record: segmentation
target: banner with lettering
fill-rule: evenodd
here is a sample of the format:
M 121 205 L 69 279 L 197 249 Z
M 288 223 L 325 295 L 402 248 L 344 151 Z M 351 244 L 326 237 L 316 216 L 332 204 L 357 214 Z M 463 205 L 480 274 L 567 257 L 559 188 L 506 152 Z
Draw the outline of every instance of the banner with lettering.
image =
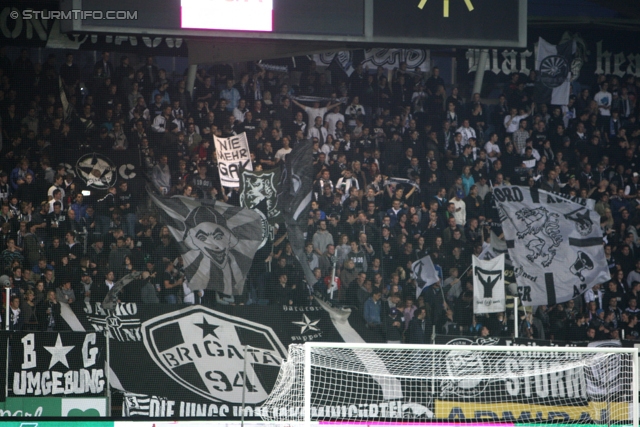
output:
M 502 48 L 489 49 L 489 59 L 484 66 L 489 79 L 491 75 L 501 78 L 518 72 L 523 77 L 528 76 L 531 70 L 535 70 L 537 54 L 537 42 L 540 36 L 554 45 L 569 41 L 576 43 L 575 55 L 570 64 L 571 78 L 574 83 L 574 91 L 579 92 L 581 87 L 576 81 L 583 84 L 585 88 L 590 86 L 595 76 L 601 74 L 618 76 L 633 75 L 640 78 L 640 45 L 634 31 L 621 30 L 611 31 L 586 31 L 578 26 L 563 25 L 556 28 L 546 26 L 542 28 L 529 25 L 528 32 L 529 45 L 524 49 Z M 462 81 L 473 81 L 473 74 L 477 71 L 481 49 L 461 49 L 458 59 L 458 78 Z
M 240 175 L 242 169 L 252 171 L 253 167 L 251 160 L 249 146 L 246 134 L 244 131 L 242 134 L 226 138 L 220 138 L 214 135 L 216 153 L 221 184 L 227 187 L 239 187 L 240 183 Z
M 93 332 L 88 333 L 76 332 L 4 332 L 0 333 L 0 340 L 5 343 L 9 341 L 9 354 L 8 375 L 2 372 L 2 379 L 8 378 L 8 397 L 42 397 L 103 396 L 106 387 L 105 366 L 105 339 L 104 334 Z M 0 370 L 6 369 L 4 360 Z
M 113 310 L 104 309 L 99 303 L 92 306 L 92 314 L 77 318 L 85 329 L 110 334 L 110 360 L 112 387 L 124 393 L 122 416 L 177 417 L 239 418 L 244 395 L 248 417 L 257 416 L 255 412 L 272 390 L 280 370 L 281 361 L 286 358 L 289 344 L 310 341 L 344 342 L 346 338 L 360 342 L 381 342 L 382 338 L 367 328 L 361 316 L 317 304 L 289 306 L 274 305 L 218 306 L 214 309 L 202 305 L 184 306 L 161 304 L 118 303 Z M 246 382 L 242 376 L 246 365 Z
M 439 420 L 456 421 L 487 419 L 494 421 L 540 422 L 550 420 L 566 422 L 575 421 L 593 423 L 599 421 L 627 421 L 630 413 L 628 406 L 631 401 L 631 378 L 623 373 L 632 363 L 630 356 L 619 354 L 608 355 L 606 359 L 596 358 L 584 364 L 576 353 L 516 351 L 518 347 L 550 346 L 555 347 L 633 347 L 632 342 L 613 340 L 572 343 L 553 341 L 503 338 L 451 336 L 436 336 L 435 343 L 452 345 L 452 351 L 442 361 L 447 367 L 447 371 L 454 379 L 457 371 L 464 375 L 477 374 L 477 378 L 442 380 L 438 386 L 434 404 L 434 418 Z M 514 352 L 496 354 L 489 351 L 476 354 L 453 349 L 455 345 L 493 346 L 498 345 L 514 346 Z M 533 376 L 524 376 L 522 371 L 532 368 L 537 373 Z

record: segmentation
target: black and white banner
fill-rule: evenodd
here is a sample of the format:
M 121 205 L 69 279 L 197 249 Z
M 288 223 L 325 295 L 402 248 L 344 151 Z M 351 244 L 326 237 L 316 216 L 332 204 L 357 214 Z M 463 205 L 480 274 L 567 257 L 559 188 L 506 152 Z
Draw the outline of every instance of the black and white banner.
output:
M 179 196 L 165 198 L 148 189 L 148 193 L 173 236 L 179 244 L 180 252 L 183 260 L 190 290 L 208 289 L 228 295 L 239 295 L 243 293 L 246 275 L 250 268 L 256 251 L 266 243 L 267 233 L 260 214 L 250 209 L 233 206 L 213 200 L 200 200 Z
M 367 328 L 362 318 L 333 308 L 320 306 L 220 306 L 215 309 L 199 305 L 181 306 L 162 304 L 119 304 L 112 310 L 105 310 L 99 303 L 94 305 L 88 324 L 83 320 L 85 327 L 102 331 L 109 327 L 113 387 L 126 392 L 123 407 L 123 416 L 175 417 L 180 416 L 208 417 L 222 419 L 239 418 L 244 396 L 249 416 L 257 415 L 256 410 L 271 392 L 279 373 L 282 360 L 287 358 L 287 346 L 309 341 L 350 342 L 381 342 L 382 338 Z M 246 365 L 246 381 L 242 380 Z
M 9 333 L 10 352 L 11 356 L 8 365 L 8 397 L 63 396 L 103 396 L 106 385 L 105 370 L 105 338 L 103 334 L 94 332 L 89 333 L 67 332 L 54 333 L 50 332 L 3 332 L 1 339 L 5 344 Z M 4 360 L 1 371 L 5 369 Z
M 277 168 L 270 170 L 257 172 L 242 170 L 240 182 L 240 206 L 263 212 L 271 225 L 277 224 L 283 222 L 282 210 L 279 205 L 277 196 L 278 188 L 281 178 L 281 169 Z
M 490 260 L 482 260 L 472 255 L 473 287 L 473 293 L 474 303 L 473 310 L 475 314 L 488 313 L 504 312 L 506 303 L 505 290 L 505 256 L 502 254 Z
M 215 147 L 221 184 L 227 187 L 239 187 L 241 169 L 252 170 L 253 166 L 251 162 L 249 146 L 245 131 L 241 134 L 227 138 L 221 138 L 214 135 Z
M 611 279 L 604 254 L 600 217 L 591 207 L 593 202 L 578 198 L 573 200 L 546 191 L 514 186 L 502 186 L 494 188 L 493 193 L 500 213 L 502 226 L 510 257 L 512 261 L 520 298 L 524 306 L 545 305 L 553 305 L 565 302 L 579 296 L 595 285 Z

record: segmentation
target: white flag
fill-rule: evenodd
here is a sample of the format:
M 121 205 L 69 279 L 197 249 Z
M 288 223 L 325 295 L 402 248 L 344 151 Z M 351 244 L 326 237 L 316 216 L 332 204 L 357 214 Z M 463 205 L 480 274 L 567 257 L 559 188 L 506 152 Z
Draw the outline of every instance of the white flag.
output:
M 514 270 L 520 299 L 525 306 L 544 305 L 553 305 L 571 300 L 579 296 L 595 285 L 611 280 L 604 253 L 600 217 L 593 209 L 594 201 L 577 198 L 570 199 L 566 196 L 526 187 L 503 186 L 494 188 L 493 192 L 500 214 L 503 231 Z
M 418 298 L 422 292 L 424 288 L 431 286 L 440 280 L 430 256 L 428 255 L 419 260 L 415 261 L 412 265 L 412 275 L 416 282 L 416 298 Z
M 505 311 L 505 288 L 504 277 L 505 255 L 502 254 L 492 259 L 484 261 L 473 255 L 473 282 L 474 304 L 473 310 L 475 314 L 484 313 L 493 313 Z
M 245 131 L 244 133 L 227 138 L 221 138 L 214 136 L 215 147 L 221 184 L 227 187 L 240 187 L 240 174 L 242 169 L 252 171 L 253 166 L 251 160 L 248 142 Z

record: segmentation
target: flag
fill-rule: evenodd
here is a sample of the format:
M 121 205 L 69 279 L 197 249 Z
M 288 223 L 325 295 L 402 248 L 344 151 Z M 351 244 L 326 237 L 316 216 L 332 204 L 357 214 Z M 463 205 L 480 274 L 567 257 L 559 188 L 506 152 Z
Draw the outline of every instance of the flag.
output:
M 256 172 L 246 170 L 242 170 L 240 180 L 240 205 L 247 208 L 261 211 L 264 207 L 264 214 L 271 225 L 277 224 L 283 222 L 282 211 L 278 202 L 277 193 L 277 188 L 281 179 L 281 171 L 278 167 L 272 170 Z
M 416 283 L 416 298 L 418 298 L 422 292 L 424 288 L 431 286 L 440 280 L 439 276 L 429 255 L 426 256 L 416 261 L 412 265 L 412 275 Z
M 245 131 L 244 133 L 227 138 L 220 138 L 214 135 L 215 146 L 221 185 L 228 187 L 238 187 L 240 179 L 240 172 L 243 168 L 247 170 L 252 170 L 253 166 L 251 162 L 249 146 Z
M 500 212 L 502 227 L 515 274 L 519 296 L 524 306 L 545 305 L 553 305 L 576 298 L 596 284 L 611 280 L 604 253 L 602 234 L 600 226 L 600 217 L 592 208 L 594 202 L 578 198 L 570 198 L 541 190 L 514 186 L 494 187 L 493 195 Z
M 474 304 L 473 311 L 475 314 L 486 313 L 495 313 L 505 311 L 505 255 L 502 254 L 490 260 L 482 260 L 474 256 L 472 263 Z
M 553 45 L 541 38 L 539 38 L 537 55 L 536 60 L 536 69 L 538 73 L 538 79 L 536 83 L 534 94 L 534 100 L 539 103 L 558 105 L 567 105 L 571 92 L 571 65 L 573 54 L 575 51 L 575 41 L 568 41 L 557 45 Z
M 245 276 L 250 268 L 256 251 L 265 243 L 267 235 L 261 215 L 250 209 L 228 205 L 214 200 L 200 199 L 200 200 L 179 196 L 164 198 L 158 195 L 148 188 L 149 195 L 179 246 L 184 265 L 189 288 L 194 291 L 208 289 L 228 295 L 242 295 L 244 288 Z M 162 272 L 163 266 L 158 267 Z
M 290 244 L 295 255 L 301 265 L 308 284 L 317 282 L 314 275 L 305 259 L 304 249 L 306 237 L 308 217 L 312 200 L 313 180 L 313 145 L 309 139 L 296 145 L 286 157 L 282 170 L 281 178 L 277 198 L 279 206 L 281 206 Z

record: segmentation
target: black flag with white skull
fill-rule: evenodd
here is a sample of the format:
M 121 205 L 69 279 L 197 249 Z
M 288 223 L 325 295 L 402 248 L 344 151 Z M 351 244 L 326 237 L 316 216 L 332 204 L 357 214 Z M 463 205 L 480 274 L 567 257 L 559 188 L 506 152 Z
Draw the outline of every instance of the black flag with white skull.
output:
M 267 233 L 260 214 L 250 209 L 232 206 L 213 200 L 200 200 L 179 196 L 168 198 L 161 197 L 148 188 L 148 193 L 178 244 L 185 267 L 185 273 L 191 290 L 209 289 L 228 295 L 242 295 L 246 276 L 251 266 L 255 253 L 266 241 Z
M 502 226 L 509 253 L 513 264 L 519 295 L 524 306 L 543 305 L 553 305 L 576 298 L 596 284 L 611 280 L 604 253 L 600 217 L 593 209 L 594 201 L 568 197 L 541 190 L 515 186 L 494 187 L 493 194 L 500 213 Z

